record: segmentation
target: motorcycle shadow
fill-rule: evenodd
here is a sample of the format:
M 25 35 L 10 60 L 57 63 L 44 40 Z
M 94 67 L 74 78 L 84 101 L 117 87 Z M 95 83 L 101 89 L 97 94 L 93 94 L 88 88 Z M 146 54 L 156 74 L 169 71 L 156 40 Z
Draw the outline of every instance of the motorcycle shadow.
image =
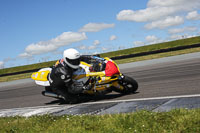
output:
M 119 93 L 115 94 L 111 94 L 103 95 L 87 96 L 80 96 L 78 101 L 73 103 L 69 103 L 62 99 L 57 99 L 52 101 L 48 103 L 44 103 L 47 105 L 56 104 L 60 105 L 69 104 L 77 104 L 91 102 L 95 102 L 104 100 L 108 100 L 113 99 L 124 96 L 125 95 L 131 95 L 129 94 L 122 94 Z M 133 93 L 131 94 L 134 94 L 139 93 L 137 92 Z
M 113 99 L 127 95 L 136 94 L 140 92 L 135 92 L 133 93 L 128 94 L 124 94 L 118 93 L 114 94 L 100 95 L 99 95 L 92 100 L 95 101 L 108 100 Z

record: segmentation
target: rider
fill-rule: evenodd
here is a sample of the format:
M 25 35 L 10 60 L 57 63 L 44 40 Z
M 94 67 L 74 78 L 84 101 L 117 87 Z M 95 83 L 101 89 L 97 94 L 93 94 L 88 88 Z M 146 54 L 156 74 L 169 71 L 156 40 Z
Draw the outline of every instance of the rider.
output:
M 91 76 L 95 76 L 99 74 L 99 73 L 103 76 L 105 76 L 105 81 L 107 76 L 109 78 L 115 74 L 119 73 L 119 71 L 117 67 L 112 61 L 113 60 L 105 60 L 104 58 L 96 57 L 98 56 L 87 55 L 83 55 L 81 56 L 79 52 L 76 50 L 72 48 L 69 49 L 65 50 L 63 53 L 63 59 L 60 60 L 56 62 L 56 63 L 53 67 L 51 72 L 48 78 L 52 87 L 53 91 L 59 94 L 59 90 L 60 91 L 66 90 L 64 86 L 68 86 L 68 91 L 73 94 L 77 94 L 82 92 L 84 90 L 88 90 L 92 87 L 89 85 L 83 85 L 85 84 L 79 82 L 75 82 L 72 80 L 72 76 L 73 72 L 77 70 L 79 67 L 80 61 L 83 61 L 89 64 L 92 64 L 92 67 L 90 67 L 90 71 L 92 71 Z M 62 92 L 60 93 L 61 95 L 62 93 Z
M 63 52 L 63 59 L 61 59 L 58 61 L 56 63 L 53 67 L 51 72 L 48 78 L 52 87 L 52 90 L 57 93 L 61 95 L 62 94 L 64 94 L 60 91 L 66 91 L 65 86 L 68 86 L 68 91 L 73 94 L 77 94 L 83 91 L 84 85 L 80 83 L 76 82 L 73 82 L 72 77 L 73 72 L 77 70 L 79 68 L 80 60 L 81 55 L 80 54 L 78 51 L 72 48 L 68 49 Z

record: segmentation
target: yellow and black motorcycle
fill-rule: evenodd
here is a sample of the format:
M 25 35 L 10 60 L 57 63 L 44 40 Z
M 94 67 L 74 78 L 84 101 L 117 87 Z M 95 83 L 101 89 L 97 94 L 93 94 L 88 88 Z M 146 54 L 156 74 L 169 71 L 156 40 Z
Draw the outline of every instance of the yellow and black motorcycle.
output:
M 31 77 L 36 83 L 38 85 L 44 86 L 46 90 L 42 92 L 43 95 L 60 99 L 60 98 L 65 100 L 67 102 L 72 103 L 76 103 L 80 97 L 81 96 L 89 96 L 104 95 L 113 91 L 115 91 L 123 94 L 134 93 L 138 89 L 138 85 L 137 81 L 130 77 L 122 74 L 119 69 L 116 63 L 110 59 L 106 57 L 105 59 L 109 61 L 112 61 L 117 67 L 119 71 L 119 74 L 114 75 L 110 77 L 107 77 L 100 72 L 91 72 L 90 70 L 90 66 L 91 68 L 92 64 L 88 64 L 85 62 L 81 62 L 80 65 L 79 69 L 73 73 L 73 81 L 76 82 L 82 82 L 85 84 L 91 84 L 92 88 L 89 90 L 85 90 L 80 94 L 75 95 L 73 94 L 69 94 L 68 91 L 64 91 L 67 94 L 61 95 L 59 95 L 51 91 L 47 91 L 51 88 L 49 81 L 48 80 L 48 76 L 51 72 L 52 68 L 44 68 L 39 70 L 39 71 L 32 74 Z M 67 89 L 67 85 L 65 88 Z

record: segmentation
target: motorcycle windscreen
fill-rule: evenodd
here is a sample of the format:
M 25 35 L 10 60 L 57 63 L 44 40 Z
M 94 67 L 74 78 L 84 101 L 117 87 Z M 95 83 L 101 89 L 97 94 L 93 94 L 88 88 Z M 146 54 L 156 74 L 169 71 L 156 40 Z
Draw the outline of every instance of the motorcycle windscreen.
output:
M 84 69 L 81 67 L 74 72 L 73 73 L 73 79 L 78 80 L 83 78 L 86 77 L 86 73 L 85 69 Z

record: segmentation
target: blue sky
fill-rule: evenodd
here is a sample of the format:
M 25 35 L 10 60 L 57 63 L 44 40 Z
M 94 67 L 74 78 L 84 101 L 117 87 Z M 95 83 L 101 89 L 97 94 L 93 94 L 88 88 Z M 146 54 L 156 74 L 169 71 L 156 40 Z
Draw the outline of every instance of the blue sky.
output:
M 83 54 L 91 54 L 100 53 L 141 46 L 183 38 L 187 38 L 200 35 L 200 31 L 198 27 L 200 27 L 200 0 L 194 0 L 144 0 L 137 1 L 131 0 L 0 0 L 0 44 L 1 48 L 0 57 L 0 68 L 4 68 L 54 60 L 61 58 L 63 50 L 70 48 L 75 48 Z

